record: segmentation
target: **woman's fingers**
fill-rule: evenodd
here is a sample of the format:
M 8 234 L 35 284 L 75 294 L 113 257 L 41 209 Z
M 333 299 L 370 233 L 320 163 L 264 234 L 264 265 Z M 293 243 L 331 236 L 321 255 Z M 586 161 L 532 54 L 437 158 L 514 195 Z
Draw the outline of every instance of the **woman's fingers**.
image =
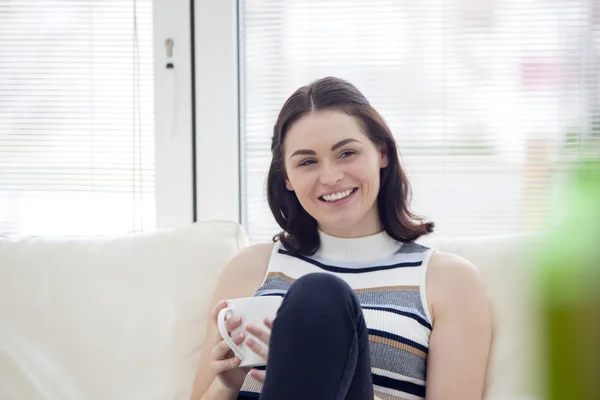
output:
M 250 372 L 251 376 L 255 379 L 262 383 L 264 383 L 266 375 L 266 371 L 259 370 L 255 369 L 252 369 Z
M 225 326 L 227 331 L 230 332 L 240 326 L 242 322 L 242 318 L 239 316 L 233 316 L 225 321 Z
M 253 335 L 262 342 L 267 345 L 269 344 L 270 338 L 270 331 L 265 330 L 252 324 L 248 324 L 246 327 L 246 330 Z
M 246 342 L 247 346 L 254 352 L 259 355 L 262 359 L 266 361 L 268 358 L 268 350 L 267 346 L 261 344 L 251 338 L 248 338 Z
M 212 360 L 222 360 L 228 358 L 228 354 L 229 354 L 231 350 L 227 343 L 222 340 L 213 348 L 212 355 Z M 237 346 L 242 343 L 244 339 L 245 335 L 242 331 L 241 333 L 233 336 L 232 339 Z
M 270 330 L 266 330 L 262 328 L 252 324 L 248 324 L 245 329 L 251 334 L 257 338 L 257 340 L 255 340 L 250 337 L 247 339 L 246 343 L 248 347 L 266 361 L 268 358 L 268 346 L 270 339 Z M 265 325 L 270 326 L 268 325 L 272 325 L 272 320 L 267 323 L 267 319 L 265 319 Z
M 239 358 L 235 357 L 227 359 L 214 361 L 211 364 L 211 370 L 215 375 L 220 374 L 229 370 L 237 368 L 241 362 Z
M 273 319 L 267 317 L 267 318 L 264 319 L 264 322 L 266 326 L 270 329 L 272 329 L 273 321 Z
M 231 332 L 242 324 L 242 319 L 238 316 L 233 316 L 225 321 L 225 325 L 227 332 Z M 227 300 L 223 300 L 218 302 L 213 310 L 212 314 L 213 320 L 216 325 L 218 315 L 221 310 L 227 307 Z
M 219 313 L 222 309 L 227 307 L 227 301 L 223 300 L 220 300 L 215 306 L 212 312 L 212 317 L 215 322 Z

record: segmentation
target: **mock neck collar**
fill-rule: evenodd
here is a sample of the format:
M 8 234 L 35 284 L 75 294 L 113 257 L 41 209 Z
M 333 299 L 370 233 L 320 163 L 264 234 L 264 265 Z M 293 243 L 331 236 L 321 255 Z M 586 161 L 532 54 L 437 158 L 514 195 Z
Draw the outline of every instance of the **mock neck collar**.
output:
M 350 262 L 365 262 L 381 260 L 391 256 L 397 252 L 401 247 L 402 243 L 395 240 L 384 231 L 373 235 L 355 238 L 340 238 L 329 235 L 319 230 L 320 242 L 320 247 L 316 254 L 323 259 Z

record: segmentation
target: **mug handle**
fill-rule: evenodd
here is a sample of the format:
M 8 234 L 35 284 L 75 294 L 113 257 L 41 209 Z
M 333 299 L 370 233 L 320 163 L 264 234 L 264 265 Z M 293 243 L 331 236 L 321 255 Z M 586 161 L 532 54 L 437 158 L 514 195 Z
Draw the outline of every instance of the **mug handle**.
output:
M 227 307 L 221 310 L 220 311 L 217 317 L 217 324 L 218 330 L 220 334 L 223 339 L 234 353 L 236 357 L 237 357 L 242 361 L 244 360 L 244 356 L 242 351 L 234 342 L 227 331 L 225 324 L 226 316 L 227 312 L 231 312 L 235 311 L 234 308 Z

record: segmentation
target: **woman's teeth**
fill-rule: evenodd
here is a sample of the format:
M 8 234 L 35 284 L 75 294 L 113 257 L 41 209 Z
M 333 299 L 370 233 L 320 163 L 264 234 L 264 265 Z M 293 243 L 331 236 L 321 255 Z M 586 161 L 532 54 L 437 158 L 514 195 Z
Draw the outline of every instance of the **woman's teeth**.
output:
M 332 194 L 324 195 L 322 197 L 324 200 L 330 202 L 339 200 L 348 196 L 355 190 L 353 189 L 349 189 L 344 191 Z

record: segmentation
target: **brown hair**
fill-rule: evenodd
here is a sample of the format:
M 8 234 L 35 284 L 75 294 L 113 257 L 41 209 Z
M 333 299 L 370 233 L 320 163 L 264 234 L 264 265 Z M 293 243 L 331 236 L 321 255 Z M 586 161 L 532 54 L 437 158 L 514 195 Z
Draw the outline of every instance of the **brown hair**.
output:
M 293 124 L 302 117 L 313 112 L 332 110 L 343 112 L 356 118 L 371 141 L 379 148 L 387 148 L 389 161 L 388 166 L 380 170 L 380 188 L 377 198 L 378 211 L 382 226 L 391 237 L 402 242 L 414 241 L 421 236 L 433 231 L 434 223 L 424 221 L 409 210 L 411 191 L 408 179 L 400 164 L 396 143 L 390 130 L 383 118 L 370 104 L 364 95 L 351 83 L 335 77 L 327 77 L 315 81 L 296 90 L 283 105 L 274 127 L 271 147 L 272 157 L 267 180 L 267 197 L 269 206 L 276 221 L 283 230 L 272 239 L 280 240 L 288 251 L 309 255 L 314 254 L 321 245 L 316 220 L 303 209 L 294 192 L 287 190 L 283 148 L 286 133 Z

